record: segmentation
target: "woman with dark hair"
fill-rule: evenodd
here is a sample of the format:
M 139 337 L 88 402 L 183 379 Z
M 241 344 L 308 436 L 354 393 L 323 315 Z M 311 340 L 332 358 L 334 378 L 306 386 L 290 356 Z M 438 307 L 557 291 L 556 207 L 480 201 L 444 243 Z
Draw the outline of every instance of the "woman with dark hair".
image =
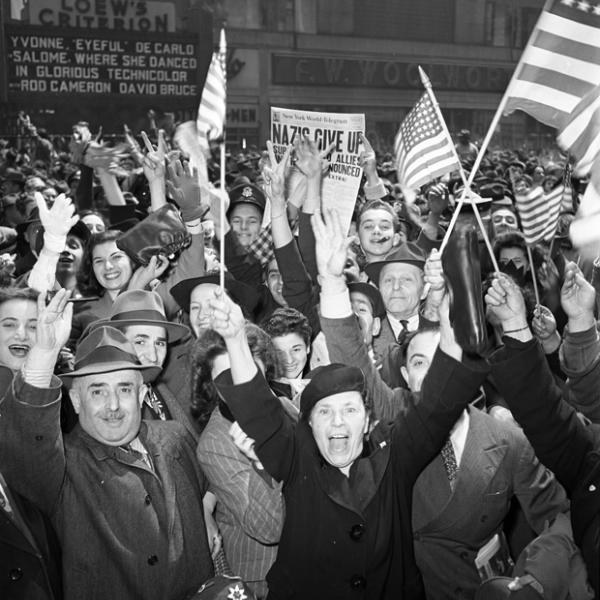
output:
M 78 286 L 83 296 L 94 297 L 81 306 L 74 316 L 71 340 L 78 340 L 85 327 L 95 320 L 107 318 L 110 314 L 113 303 L 118 294 L 127 289 L 148 289 L 150 282 L 161 277 L 167 270 L 170 264 L 166 257 L 162 256 L 153 257 L 147 266 L 137 266 L 128 255 L 117 246 L 117 241 L 122 234 L 120 231 L 109 230 L 92 235 L 86 247 L 78 277 Z M 167 318 L 171 319 L 180 308 L 169 292 L 170 288 L 180 281 L 191 277 L 203 275 L 204 269 L 203 234 L 200 227 L 200 232 L 193 231 L 191 244 L 181 252 L 176 265 L 165 279 L 160 281 L 154 289 L 163 301 Z
M 194 394 L 193 409 L 204 428 L 197 448 L 197 458 L 210 483 L 210 488 L 217 498 L 216 520 L 223 538 L 225 553 L 233 571 L 251 586 L 259 599 L 266 597 L 267 589 L 265 576 L 275 559 L 283 520 L 283 504 L 280 486 L 264 470 L 253 449 L 253 441 L 245 435 L 233 417 L 227 405 L 219 395 L 213 381 L 218 375 L 229 369 L 229 357 L 223 338 L 213 330 L 205 330 L 195 343 L 193 351 Z M 275 374 L 275 352 L 269 336 L 256 325 L 246 324 L 246 334 L 254 360 L 269 382 Z
M 278 378 L 272 386 L 277 393 L 285 395 L 297 405 L 298 397 L 303 388 L 303 377 L 310 370 L 309 357 L 311 349 L 311 336 L 312 332 L 307 317 L 294 308 L 282 308 L 274 311 L 271 317 L 262 324 L 263 328 L 270 336 L 278 356 Z

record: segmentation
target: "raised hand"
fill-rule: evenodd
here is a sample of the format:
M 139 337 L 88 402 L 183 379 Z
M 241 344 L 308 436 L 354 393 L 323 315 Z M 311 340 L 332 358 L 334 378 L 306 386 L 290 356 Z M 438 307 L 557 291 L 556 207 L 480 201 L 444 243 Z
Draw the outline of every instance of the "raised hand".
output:
M 143 164 L 144 173 L 149 182 L 158 181 L 164 181 L 165 177 L 165 158 L 168 151 L 163 130 L 158 130 L 158 139 L 156 148 L 151 143 L 146 133 L 142 130 L 141 135 L 147 153 L 143 159 Z
M 541 342 L 549 339 L 557 333 L 557 324 L 553 313 L 546 307 L 542 305 L 538 305 L 535 309 L 532 321 L 532 329 L 534 334 Z
M 184 222 L 189 222 L 204 217 L 211 207 L 208 189 L 202 187 L 199 182 L 198 172 L 195 167 L 191 172 L 188 161 L 182 164 L 180 160 L 176 159 L 168 163 L 167 168 L 169 177 L 166 183 L 169 194 L 175 201 L 180 209 Z
M 569 319 L 569 328 L 572 332 L 575 325 L 578 331 L 589 328 L 594 322 L 594 310 L 596 299 L 596 292 L 594 287 L 586 280 L 581 271 L 574 262 L 569 262 L 566 266 L 564 276 L 564 281 L 561 290 L 561 304 Z
M 319 177 L 326 173 L 329 168 L 329 164 L 325 158 L 334 148 L 335 143 L 331 144 L 326 148 L 319 152 L 317 144 L 306 136 L 297 136 L 294 142 L 295 162 L 296 167 L 309 179 Z
M 133 135 L 127 124 L 123 124 L 125 139 L 131 155 L 135 158 L 136 162 L 139 166 L 142 166 L 144 157 L 142 150 L 139 144 Z
M 286 170 L 289 162 L 292 146 L 288 145 L 281 161 L 277 162 L 272 142 L 269 140 L 267 143 L 270 165 L 265 164 L 263 167 L 263 177 L 265 184 L 265 191 L 271 202 L 272 210 L 272 217 L 281 214 L 285 214 L 285 186 Z
M 490 312 L 501 324 L 505 332 L 509 331 L 524 330 L 528 328 L 526 314 L 526 308 L 522 293 L 519 287 L 506 275 L 500 273 L 495 276 L 489 289 L 485 297 L 485 301 Z
M 449 196 L 447 188 L 445 184 L 440 182 L 430 187 L 427 191 L 427 198 L 430 210 L 433 214 L 440 215 L 447 207 L 449 203 Z
M 363 145 L 364 149 L 359 156 L 358 162 L 359 166 L 363 168 L 366 178 L 371 181 L 378 178 L 376 158 L 376 154 L 369 141 L 364 134 L 360 133 L 360 139 Z
M 48 207 L 42 195 L 35 193 L 35 199 L 39 212 L 40 220 L 47 235 L 65 238 L 69 231 L 78 221 L 79 217 L 75 212 L 75 207 L 71 200 L 63 193 L 56 197 L 51 208 Z
M 343 276 L 344 270 L 346 264 L 348 248 L 353 240 L 345 235 L 341 223 L 338 213 L 334 210 L 326 210 L 326 222 L 319 213 L 315 214 L 311 217 L 311 221 L 316 242 L 316 258 L 319 275 L 324 278 L 331 277 L 338 278 Z
M 73 310 L 73 304 L 68 301 L 72 292 L 65 289 L 61 289 L 54 296 L 47 306 L 45 300 L 45 292 L 38 295 L 38 312 L 35 347 L 46 352 L 55 352 L 57 356 L 60 351 L 67 342 L 70 335 Z
M 138 267 L 133 274 L 128 284 L 127 289 L 130 290 L 134 289 L 147 290 L 152 281 L 161 277 L 168 267 L 170 263 L 166 256 L 162 255 L 156 255 L 151 257 L 148 265 Z
M 433 249 L 424 266 L 424 281 L 427 285 L 428 291 L 427 291 L 425 312 L 426 316 L 432 320 L 437 320 L 439 309 L 446 292 L 446 287 L 442 264 L 441 254 L 437 249 Z
M 220 289 L 215 291 L 215 297 L 209 300 L 209 305 L 211 308 L 211 327 L 226 340 L 235 338 L 243 334 L 245 337 L 245 320 L 241 308 L 229 298 L 226 294 L 222 294 Z
M 84 164 L 89 167 L 94 169 L 98 169 L 112 173 L 119 171 L 119 161 L 127 155 L 124 146 L 109 147 L 95 142 L 90 142 L 83 157 Z

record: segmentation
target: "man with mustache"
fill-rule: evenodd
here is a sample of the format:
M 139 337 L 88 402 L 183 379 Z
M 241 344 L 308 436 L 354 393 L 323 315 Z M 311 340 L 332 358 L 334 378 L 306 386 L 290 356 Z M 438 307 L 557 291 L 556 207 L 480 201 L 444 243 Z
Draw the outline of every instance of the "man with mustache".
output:
M 36 504 L 50 518 L 62 546 L 64 600 L 78 599 L 133 598 L 178 600 L 192 594 L 214 573 L 205 528 L 203 499 L 208 485 L 195 459 L 194 446 L 183 425 L 173 421 L 142 421 L 140 408 L 146 392 L 145 382 L 152 379 L 159 367 L 140 364 L 133 347 L 121 332 L 109 326 L 100 326 L 80 342 L 75 358 L 75 371 L 63 376 L 80 423 L 63 438 L 59 423 L 61 382 L 52 373 L 59 351 L 69 337 L 73 304 L 67 302 L 70 293 L 60 290 L 47 307 L 39 300 L 36 340 L 21 371 L 17 373 L 1 405 L 0 434 L 0 465 L 9 487 Z

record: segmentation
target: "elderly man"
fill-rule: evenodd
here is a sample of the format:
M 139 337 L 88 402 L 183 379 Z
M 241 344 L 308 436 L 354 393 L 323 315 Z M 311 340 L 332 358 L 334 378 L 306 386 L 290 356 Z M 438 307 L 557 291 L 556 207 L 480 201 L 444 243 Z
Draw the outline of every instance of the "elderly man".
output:
M 63 439 L 59 426 L 60 381 L 51 374 L 59 351 L 68 338 L 72 311 L 67 292 L 61 290 L 46 308 L 40 299 L 36 341 L 21 372 L 17 374 L 1 406 L 0 465 L 9 485 L 41 508 L 51 518 L 63 548 L 64 599 L 136 598 L 181 600 L 195 591 L 213 572 L 205 526 L 203 499 L 207 487 L 183 425 L 175 422 L 142 421 L 140 407 L 146 392 L 145 382 L 155 375 L 158 367 L 141 365 L 125 335 L 111 327 L 99 327 L 80 343 L 75 359 L 75 371 L 64 377 L 74 408 L 79 416 L 79 425 Z
M 425 293 L 424 270 L 426 262 L 424 252 L 416 243 L 406 242 L 384 259 L 367 265 L 366 272 L 372 282 L 377 284 L 385 307 L 386 315 L 382 320 L 379 335 L 373 339 L 373 348 L 376 361 L 379 362 L 384 359 L 391 346 L 402 343 L 409 332 L 415 331 L 419 326 L 430 325 L 437 317 L 437 306 L 439 302 L 439 293 L 428 293 L 422 308 L 422 303 Z

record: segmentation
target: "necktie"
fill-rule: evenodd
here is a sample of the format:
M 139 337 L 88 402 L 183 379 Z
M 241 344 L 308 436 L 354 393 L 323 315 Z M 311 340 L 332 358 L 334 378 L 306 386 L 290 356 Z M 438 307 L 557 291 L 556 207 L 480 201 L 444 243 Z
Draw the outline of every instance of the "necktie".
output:
M 401 323 L 402 328 L 399 333 L 397 339 L 397 341 L 399 345 L 403 345 L 405 341 L 408 334 L 408 321 L 406 320 L 400 320 L 400 325 Z
M 7 496 L 1 484 L 0 485 L 0 507 L 5 510 L 10 517 L 13 518 L 13 511 Z
M 454 450 L 450 438 L 448 438 L 441 451 L 441 456 L 450 484 L 451 489 L 453 489 L 455 480 L 457 475 L 458 467 Z

